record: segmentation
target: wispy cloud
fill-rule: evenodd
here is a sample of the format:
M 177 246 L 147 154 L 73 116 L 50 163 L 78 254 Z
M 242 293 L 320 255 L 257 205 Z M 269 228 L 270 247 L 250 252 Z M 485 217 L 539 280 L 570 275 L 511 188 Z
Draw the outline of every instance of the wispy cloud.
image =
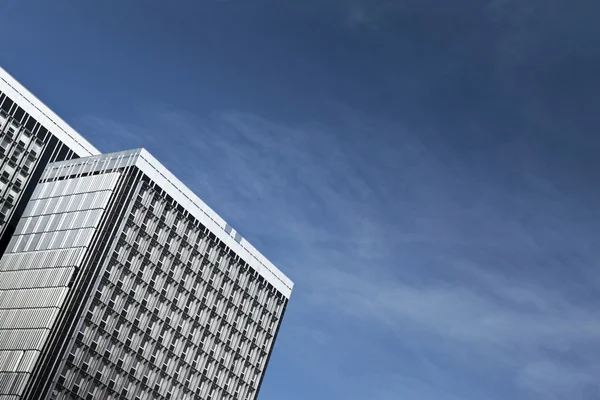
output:
M 449 382 L 460 378 L 460 372 L 423 361 L 433 352 L 451 360 L 449 364 L 496 374 L 498 367 L 520 398 L 593 398 L 599 370 L 590 354 L 597 354 L 600 347 L 600 316 L 594 304 L 585 301 L 574 288 L 547 275 L 536 281 L 536 274 L 553 273 L 552 268 L 544 266 L 547 251 L 579 253 L 585 265 L 593 254 L 582 255 L 580 245 L 588 228 L 571 224 L 569 231 L 576 235 L 556 249 L 547 246 L 557 242 L 544 233 L 548 226 L 569 226 L 570 213 L 560 215 L 561 193 L 549 198 L 547 188 L 535 186 L 545 195 L 528 192 L 519 197 L 492 183 L 479 183 L 478 189 L 460 186 L 479 178 L 440 160 L 428 145 L 400 126 L 369 119 L 340 107 L 340 124 L 334 128 L 318 124 L 295 126 L 272 122 L 253 114 L 226 112 L 201 117 L 162 104 L 140 110 L 137 126 L 94 116 L 80 118 L 77 127 L 110 145 L 112 150 L 145 145 L 216 210 L 296 281 L 296 290 L 286 322 L 294 332 L 298 361 L 304 357 L 309 369 L 317 360 L 339 370 L 347 360 L 328 353 L 334 348 L 359 346 L 357 352 L 366 358 L 364 344 L 378 352 L 389 367 L 379 394 L 372 392 L 368 398 L 387 399 L 393 394 L 431 393 L 431 398 L 468 398 L 465 393 L 451 393 Z M 553 210 L 555 221 L 524 221 L 519 215 L 533 198 L 542 212 Z M 398 364 L 384 349 L 422 353 L 418 366 L 411 370 Z M 383 133 L 394 133 L 392 142 L 361 140 L 365 137 L 391 137 Z M 359 369 L 365 379 L 376 380 L 366 369 Z M 371 332 L 357 333 L 366 326 L 374 327 Z M 340 137 L 333 132 L 341 129 L 348 133 Z M 471 196 L 456 197 L 462 189 Z M 590 280 L 587 291 L 598 284 Z
M 458 277 L 472 284 L 441 282 L 434 284 L 407 284 L 379 275 L 377 270 L 370 274 L 358 274 L 329 268 L 314 272 L 315 287 L 310 288 L 309 300 L 317 308 L 332 308 L 364 325 L 376 327 L 387 326 L 404 346 L 443 353 L 490 372 L 498 369 L 512 371 L 515 389 L 532 398 L 557 399 L 575 398 L 596 399 L 598 394 L 597 377 L 600 371 L 595 358 L 600 347 L 600 314 L 594 306 L 579 304 L 565 299 L 556 288 L 545 288 L 532 284 L 508 279 L 475 270 Z M 444 387 L 433 378 L 433 386 Z
M 339 271 L 330 271 L 320 274 L 318 280 L 328 286 L 313 294 L 316 301 L 322 304 L 332 304 L 360 319 L 375 320 L 401 330 L 408 326 L 470 346 L 473 350 L 504 359 L 513 359 L 516 354 L 524 355 L 529 350 L 537 352 L 536 346 L 546 346 L 559 349 L 577 343 L 600 344 L 600 314 L 595 310 L 572 304 L 553 291 L 531 285 L 527 285 L 496 276 L 478 279 L 478 284 L 473 286 L 444 284 L 412 286 L 374 277 L 362 277 Z
M 600 390 L 597 377 L 600 369 L 596 367 L 580 367 L 544 360 L 540 361 L 531 363 L 520 371 L 518 379 L 519 384 L 540 398 L 547 399 L 564 399 L 575 398 L 585 400 L 595 400 L 600 398 Z M 595 364 L 595 359 L 590 361 Z

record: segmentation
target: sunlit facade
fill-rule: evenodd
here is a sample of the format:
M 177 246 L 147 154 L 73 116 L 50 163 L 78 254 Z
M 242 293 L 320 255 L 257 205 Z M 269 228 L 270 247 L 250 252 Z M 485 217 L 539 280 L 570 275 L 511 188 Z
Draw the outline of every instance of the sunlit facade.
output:
M 43 172 L 4 255 L 0 261 L 0 400 L 35 399 L 152 399 L 253 400 L 257 396 L 292 288 L 293 283 L 146 151 L 139 149 L 52 163 Z

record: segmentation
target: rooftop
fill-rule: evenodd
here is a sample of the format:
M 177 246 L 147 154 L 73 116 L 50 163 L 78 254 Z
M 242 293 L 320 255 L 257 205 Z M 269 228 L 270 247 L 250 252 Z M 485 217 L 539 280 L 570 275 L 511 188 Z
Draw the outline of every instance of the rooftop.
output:
M 99 155 L 53 163 L 48 165 L 41 179 L 56 177 L 61 171 L 60 167 L 67 165 L 77 166 L 86 164 L 88 172 L 110 168 L 121 168 L 129 166 L 136 166 L 192 215 L 196 218 L 286 297 L 290 297 L 293 286 L 293 282 L 278 269 L 235 230 L 145 149 L 137 149 Z

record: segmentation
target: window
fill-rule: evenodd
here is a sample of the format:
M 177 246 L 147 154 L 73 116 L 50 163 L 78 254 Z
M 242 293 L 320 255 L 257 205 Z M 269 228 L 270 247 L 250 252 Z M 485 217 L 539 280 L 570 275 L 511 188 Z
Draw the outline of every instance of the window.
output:
M 158 393 L 163 385 L 162 384 L 164 380 L 163 376 L 162 378 L 161 376 L 156 382 L 154 387 L 154 391 Z
M 96 351 L 98 345 L 98 341 L 100 336 L 99 332 L 95 332 L 94 337 L 90 346 L 92 350 L 92 351 Z
M 131 297 L 135 297 L 138 286 L 139 286 L 138 283 L 134 282 L 133 283 L 129 294 Z
M 179 364 L 176 369 L 173 376 L 175 380 L 179 380 L 180 373 L 181 373 L 182 366 L 183 365 Z
M 109 309 L 115 309 L 115 302 L 117 298 L 118 297 L 116 292 L 113 292 L 109 301 L 108 304 Z M 108 314 L 108 309 L 107 312 Z
M 108 359 L 110 358 L 112 349 L 113 347 L 112 343 L 109 341 L 107 344 L 107 346 L 104 353 L 104 357 Z
M 146 334 L 151 335 L 152 330 L 155 324 L 155 321 L 151 320 L 148 325 L 146 329 Z
M 145 339 L 143 339 L 142 343 L 141 343 L 139 348 L 138 348 L 137 352 L 140 356 L 143 355 L 144 352 L 147 344 L 147 340 Z
M 123 284 L 124 274 L 121 274 L 118 279 L 117 283 L 116 284 L 117 287 L 122 288 Z
M 122 327 L 122 323 L 121 322 L 117 322 L 114 329 L 113 334 L 113 336 L 117 339 L 121 332 L 120 331 Z
M 127 347 L 131 347 L 132 345 L 132 344 L 134 333 L 133 328 L 129 333 L 125 342 L 125 344 Z
M 103 316 L 101 320 L 99 325 L 101 329 L 106 329 L 106 327 L 109 315 L 109 311 L 107 309 Z
M 142 315 L 142 311 L 140 310 L 138 310 L 138 312 L 134 320 L 134 326 L 139 328 L 140 326 L 140 320 Z
M 150 369 L 146 368 L 143 376 L 141 381 L 142 381 L 143 384 L 146 385 L 148 384 L 149 376 L 149 370 Z
M 150 358 L 150 362 L 155 365 L 157 357 L 158 353 L 158 348 L 155 348 Z
M 142 263 L 141 264 L 138 271 L 137 276 L 140 278 L 142 278 L 146 268 L 146 264 Z
M 131 365 L 129 374 L 134 375 L 137 369 L 138 364 L 139 364 L 138 360 L 134 358 Z
M 148 300 L 150 295 L 149 292 L 145 292 L 144 297 L 141 302 L 141 303 L 143 307 L 147 307 L 148 305 Z

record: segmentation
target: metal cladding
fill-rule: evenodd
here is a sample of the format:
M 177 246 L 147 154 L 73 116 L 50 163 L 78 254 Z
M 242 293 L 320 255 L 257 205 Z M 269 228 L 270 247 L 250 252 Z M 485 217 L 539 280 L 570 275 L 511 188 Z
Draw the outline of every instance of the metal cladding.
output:
M 34 393 L 50 393 L 52 399 L 83 398 L 94 399 L 109 395 L 129 399 L 254 399 L 257 395 L 293 284 L 143 149 L 133 150 L 53 163 L 45 169 L 0 264 L 0 281 L 14 281 L 7 289 L 26 294 L 28 313 L 40 321 L 32 326 L 20 327 L 17 336 L 31 338 L 17 344 L 11 339 L 16 325 L 6 326 L 7 337 L 0 335 L 0 350 L 10 362 L 10 372 L 0 373 L 13 389 L 9 394 L 32 398 Z M 7 312 L 23 314 L 24 300 L 14 297 L 0 304 Z M 13 352 L 22 352 L 30 357 L 17 362 Z M 29 282 L 32 275 L 39 276 L 35 288 Z

